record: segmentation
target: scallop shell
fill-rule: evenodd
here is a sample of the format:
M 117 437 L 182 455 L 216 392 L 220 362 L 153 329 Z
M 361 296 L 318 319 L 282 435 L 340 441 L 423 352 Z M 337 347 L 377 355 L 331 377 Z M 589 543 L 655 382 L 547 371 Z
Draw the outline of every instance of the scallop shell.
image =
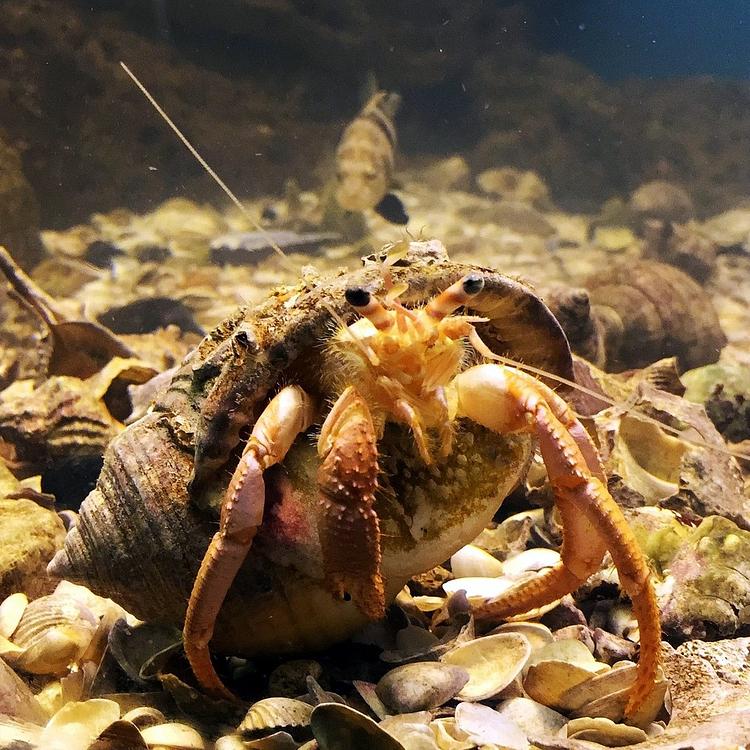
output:
M 457 646 L 442 656 L 441 662 L 462 667 L 469 673 L 470 680 L 456 696 L 461 701 L 481 701 L 498 694 L 511 683 L 522 671 L 531 653 L 531 646 L 524 636 L 516 633 L 504 633 L 476 639 Z
M 83 655 L 99 625 L 98 619 L 86 606 L 75 600 L 55 595 L 49 595 L 35 600 L 27 606 L 12 637 L 12 643 L 22 651 L 7 655 L 13 665 L 18 669 L 35 674 L 61 674 Z
M 238 728 L 238 732 L 245 733 L 251 733 L 265 730 L 309 725 L 312 708 L 309 704 L 295 699 L 279 697 L 274 697 L 261 700 L 252 705 Z

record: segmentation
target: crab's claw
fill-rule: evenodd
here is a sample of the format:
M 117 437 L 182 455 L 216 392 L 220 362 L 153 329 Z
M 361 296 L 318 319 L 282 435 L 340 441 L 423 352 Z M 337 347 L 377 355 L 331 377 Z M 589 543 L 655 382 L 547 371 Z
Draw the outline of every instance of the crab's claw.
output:
M 608 492 L 597 452 L 588 434 L 564 401 L 546 386 L 529 375 L 511 368 L 494 364 L 483 364 L 469 369 L 457 376 L 452 385 L 452 405 L 457 416 L 467 417 L 496 432 L 528 431 L 536 434 L 562 519 L 564 538 L 560 563 L 531 580 L 511 589 L 507 593 L 475 610 L 477 619 L 503 618 L 531 610 L 573 591 L 598 569 L 605 552 L 609 551 L 617 568 L 621 585 L 632 601 L 640 632 L 640 656 L 636 680 L 630 691 L 625 713 L 632 717 L 650 692 L 655 682 L 660 656 L 661 632 L 658 608 L 648 565 L 620 508 Z
M 351 385 L 342 393 L 324 422 L 318 444 L 318 451 L 323 461 L 318 474 L 322 511 L 319 530 L 327 586 L 337 598 L 350 597 L 361 611 L 371 619 L 383 617 L 385 610 L 384 586 L 380 570 L 381 558 L 379 523 L 373 505 L 378 473 L 376 433 L 367 404 Z

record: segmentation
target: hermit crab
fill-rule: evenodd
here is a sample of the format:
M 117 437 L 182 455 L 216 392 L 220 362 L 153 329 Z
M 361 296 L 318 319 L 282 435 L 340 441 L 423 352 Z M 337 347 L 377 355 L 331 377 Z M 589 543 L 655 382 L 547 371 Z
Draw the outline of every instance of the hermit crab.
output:
M 524 612 L 574 590 L 597 569 L 606 551 L 611 553 L 640 625 L 641 651 L 638 678 L 630 693 L 628 713 L 636 709 L 655 679 L 660 642 L 659 618 L 648 569 L 620 510 L 609 494 L 597 454 L 588 434 L 549 382 L 495 360 L 505 356 L 563 378 L 571 378 L 571 352 L 556 320 L 531 289 L 492 270 L 452 263 L 439 242 L 416 242 L 384 262 L 372 261 L 361 270 L 325 277 L 310 271 L 296 287 L 277 289 L 263 305 L 239 311 L 215 329 L 183 363 L 150 411 L 111 442 L 97 486 L 82 504 L 80 520 L 50 565 L 51 574 L 84 583 L 98 593 L 113 598 L 141 618 L 183 624 L 185 650 L 199 683 L 213 695 L 231 696 L 215 670 L 208 651 L 250 655 L 317 649 L 352 634 L 369 619 L 378 618 L 411 576 L 437 565 L 483 530 L 504 498 L 523 477 L 537 443 L 547 468 L 564 529 L 561 563 L 474 611 L 477 618 L 498 618 Z

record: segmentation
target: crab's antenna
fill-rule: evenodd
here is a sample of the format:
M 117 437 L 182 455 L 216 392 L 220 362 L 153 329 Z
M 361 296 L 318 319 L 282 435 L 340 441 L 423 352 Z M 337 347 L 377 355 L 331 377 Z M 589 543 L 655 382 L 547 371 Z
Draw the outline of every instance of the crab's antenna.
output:
M 296 272 L 298 270 L 271 236 L 257 221 L 240 201 L 233 192 L 206 161 L 155 99 L 142 83 L 124 62 L 120 60 L 120 65 L 126 73 L 162 118 L 170 127 L 192 155 L 219 186 L 239 210 L 262 235 L 272 248 L 280 257 L 285 265 Z
M 654 425 L 675 436 L 691 446 L 715 451 L 719 453 L 741 459 L 750 460 L 750 453 L 704 442 L 687 437 L 678 429 L 662 422 L 636 409 L 629 409 L 615 399 L 566 378 L 492 352 L 481 339 L 475 330 L 474 335 L 470 335 L 470 342 L 482 355 L 502 363 L 563 384 L 616 408 L 624 408 L 641 420 Z

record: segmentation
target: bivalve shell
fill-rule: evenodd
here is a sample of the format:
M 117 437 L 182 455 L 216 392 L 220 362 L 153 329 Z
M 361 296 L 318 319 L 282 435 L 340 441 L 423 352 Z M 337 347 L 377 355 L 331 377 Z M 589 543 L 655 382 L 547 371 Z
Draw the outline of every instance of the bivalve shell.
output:
M 533 653 L 550 643 L 552 643 L 554 639 L 552 632 L 548 627 L 540 623 L 534 622 L 509 622 L 501 625 L 493 629 L 488 635 L 503 633 L 517 633 L 523 635 L 529 641 Z
M 441 662 L 465 668 L 469 675 L 469 681 L 456 696 L 460 701 L 481 701 L 496 695 L 509 685 L 522 671 L 531 653 L 531 646 L 525 637 L 517 633 L 502 633 L 472 640 L 453 648 L 441 658 Z
M 286 727 L 305 726 L 309 725 L 312 708 L 309 704 L 291 698 L 273 697 L 261 700 L 252 705 L 238 728 L 241 733 L 251 733 Z
M 510 578 L 518 578 L 528 572 L 535 572 L 556 565 L 560 560 L 560 553 L 556 550 L 545 548 L 532 548 L 524 551 L 507 559 L 503 564 L 503 571 L 504 575 Z
M 643 729 L 623 724 L 617 724 L 606 718 L 594 718 L 586 717 L 571 720 L 566 727 L 568 739 L 573 739 L 598 743 L 607 747 L 620 747 L 646 741 L 649 737 Z
M 112 724 L 120 719 L 120 708 L 116 702 L 105 699 L 94 699 L 81 702 L 71 702 L 62 707 L 49 721 L 42 732 L 39 745 L 47 750 L 87 750 L 92 742 Z
M 496 745 L 508 750 L 526 750 L 529 746 L 525 733 L 509 719 L 488 706 L 471 703 L 461 703 L 456 707 L 455 718 L 457 726 L 464 732 L 478 745 Z
M 579 664 L 556 660 L 546 660 L 530 667 L 524 679 L 523 684 L 524 689 L 531 698 L 546 706 L 557 709 L 562 708 L 561 699 L 572 687 L 590 679 L 592 675 L 592 671 Z
M 510 720 L 529 735 L 554 735 L 568 722 L 567 718 L 560 713 L 531 699 L 523 697 L 515 697 L 504 701 L 498 705 L 496 709 L 499 714 Z
M 205 744 L 200 734 L 189 725 L 174 722 L 147 727 L 140 732 L 150 750 L 205 750 Z
M 422 662 L 398 667 L 388 672 L 378 683 L 376 689 L 377 695 L 386 706 L 396 713 L 407 713 L 437 708 L 455 696 L 469 681 L 470 675 L 464 668 L 439 662 Z
M 477 577 L 495 577 L 503 574 L 503 564 L 489 553 L 477 546 L 470 544 L 464 546 L 453 555 L 450 560 L 452 573 L 456 578 Z
M 3 638 L 10 639 L 21 620 L 24 611 L 28 604 L 28 597 L 23 593 L 18 592 L 8 596 L 0 605 L 0 634 Z
M 352 750 L 352 748 L 368 748 L 368 750 L 405 750 L 403 745 L 367 716 L 345 705 L 336 703 L 325 703 L 319 705 L 313 710 L 310 721 L 312 730 L 320 750 Z

